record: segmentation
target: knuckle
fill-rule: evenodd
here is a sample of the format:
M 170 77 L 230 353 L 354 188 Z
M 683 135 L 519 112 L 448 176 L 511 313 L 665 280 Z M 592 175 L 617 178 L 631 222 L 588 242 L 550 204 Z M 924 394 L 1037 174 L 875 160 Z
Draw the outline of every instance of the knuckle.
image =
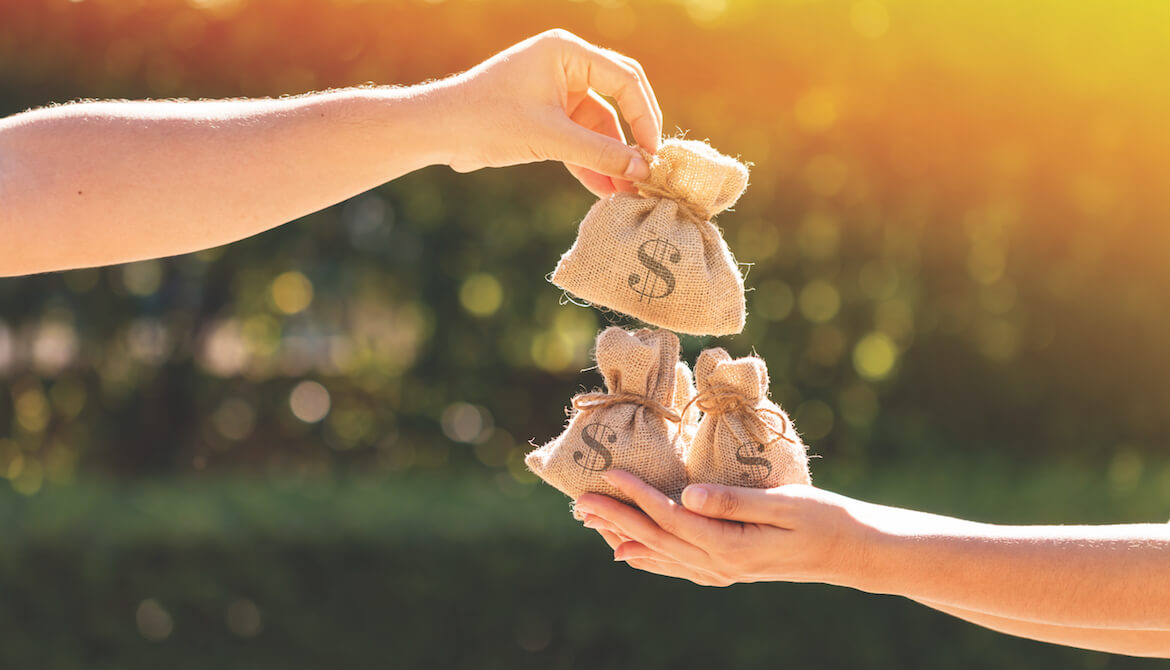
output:
M 607 170 L 612 173 L 620 174 L 624 172 L 629 161 L 624 151 L 620 148 L 611 143 L 607 142 L 597 148 L 596 159 L 597 166 L 602 166 Z
M 645 79 L 646 75 L 643 66 L 635 59 L 631 57 L 627 57 L 623 56 L 623 62 L 625 62 L 627 66 L 633 70 L 639 78 Z
M 571 42 L 575 42 L 577 39 L 576 35 L 565 29 L 561 28 L 554 28 L 546 31 L 540 35 L 540 38 L 548 41 Z
M 619 94 L 628 94 L 636 91 L 641 92 L 640 76 L 637 70 L 627 65 L 618 63 L 617 70 L 621 78 L 621 82 L 619 90 Z
M 679 526 L 677 520 L 673 514 L 665 515 L 665 516 L 658 521 L 660 529 L 666 533 L 673 535 L 678 535 Z
M 730 517 L 739 511 L 741 504 L 739 498 L 734 492 L 723 490 L 715 494 L 712 504 L 713 509 L 721 516 L 726 517 Z

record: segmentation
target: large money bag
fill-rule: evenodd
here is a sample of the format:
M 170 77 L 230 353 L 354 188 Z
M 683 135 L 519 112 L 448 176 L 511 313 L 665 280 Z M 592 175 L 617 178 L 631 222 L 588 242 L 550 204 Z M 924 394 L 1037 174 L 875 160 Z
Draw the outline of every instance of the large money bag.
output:
M 679 424 L 684 422 L 676 396 L 676 388 L 689 386 L 689 379 L 680 380 L 678 337 L 667 331 L 645 329 L 630 332 L 612 326 L 599 334 L 596 345 L 596 358 L 607 391 L 582 394 L 573 399 L 573 408 L 567 428 L 557 438 L 528 454 L 526 464 L 535 474 L 573 499 L 587 492 L 600 493 L 628 502 L 633 502 L 602 479 L 600 474 L 612 468 L 629 471 L 677 501 L 687 482 L 682 459 L 683 444 Z
M 733 359 L 722 347 L 702 351 L 695 367 L 698 394 L 693 401 L 703 413 L 697 431 L 684 454 L 689 483 L 714 483 L 732 486 L 767 488 L 793 483 L 811 484 L 806 449 L 786 413 L 768 398 L 769 380 L 765 362 L 756 356 Z
M 576 242 L 561 258 L 551 278 L 555 285 L 584 300 L 676 332 L 700 335 L 727 335 L 742 332 L 745 320 L 744 281 L 720 230 L 710 221 L 713 216 L 733 205 L 747 186 L 748 170 L 744 164 L 699 141 L 674 139 L 665 141 L 651 163 L 651 174 L 646 182 L 637 183 L 638 195 L 619 193 L 595 203 L 580 225 Z

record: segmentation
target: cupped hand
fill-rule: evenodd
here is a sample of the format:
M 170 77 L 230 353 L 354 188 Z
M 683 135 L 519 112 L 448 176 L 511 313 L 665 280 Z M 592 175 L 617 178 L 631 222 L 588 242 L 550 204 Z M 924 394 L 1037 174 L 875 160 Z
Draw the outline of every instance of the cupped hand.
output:
M 443 88 L 454 93 L 449 127 L 454 144 L 447 159 L 452 168 L 461 172 L 547 160 L 562 161 L 581 183 L 600 197 L 632 189 L 630 181 L 647 178 L 650 169 L 638 150 L 627 145 L 616 111 L 601 96 L 614 97 L 639 146 L 652 153 L 657 151 L 662 131 L 662 114 L 643 68 L 635 60 L 595 46 L 566 31 L 557 29 L 541 33 L 500 53 L 468 71 L 452 78 Z
M 604 477 L 636 503 L 639 509 L 603 495 L 585 494 L 576 501 L 576 513 L 587 526 L 598 531 L 614 550 L 614 557 L 644 571 L 686 579 L 702 585 L 724 586 L 740 582 L 775 581 L 816 582 L 850 585 L 864 568 L 865 525 L 855 519 L 855 508 L 866 504 L 806 485 L 788 485 L 766 490 L 703 484 L 686 487 L 681 506 L 638 478 L 623 471 L 609 471 Z

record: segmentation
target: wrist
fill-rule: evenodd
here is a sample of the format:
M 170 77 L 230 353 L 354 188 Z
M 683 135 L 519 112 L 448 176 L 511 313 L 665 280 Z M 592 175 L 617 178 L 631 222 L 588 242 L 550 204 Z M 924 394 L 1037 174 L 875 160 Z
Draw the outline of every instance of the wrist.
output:
M 907 546 L 921 539 L 921 534 L 928 531 L 928 524 L 914 517 L 920 513 L 866 502 L 856 501 L 846 509 L 848 520 L 846 537 L 850 538 L 842 555 L 847 556 L 840 585 L 872 593 L 895 594 L 898 590 L 896 586 L 900 575 L 907 570 L 913 571 L 914 551 L 907 551 Z
M 946 571 L 957 551 L 964 551 L 955 544 L 985 534 L 985 525 L 974 522 L 911 510 L 868 503 L 864 503 L 854 515 L 861 530 L 860 548 L 856 553 L 859 558 L 850 586 L 871 593 L 911 596 L 918 586 L 936 579 L 947 579 Z
M 849 505 L 841 510 L 844 516 L 842 523 L 841 540 L 836 552 L 838 557 L 828 583 L 869 592 L 882 592 L 880 587 L 889 561 L 888 556 L 897 540 L 883 526 L 873 522 L 877 516 L 872 508 L 876 506 L 860 501 L 850 501 Z
M 422 148 L 429 165 L 441 165 L 452 166 L 460 155 L 467 151 L 465 125 L 460 116 L 466 106 L 463 102 L 465 85 L 465 75 L 456 75 L 445 79 L 411 87 L 411 103 L 417 113 L 415 125 L 420 129 L 420 135 L 425 136 L 427 146 Z
M 888 594 L 893 592 L 890 586 L 893 574 L 890 566 L 896 566 L 899 549 L 904 538 L 879 524 L 870 523 L 866 520 L 857 520 L 859 538 L 855 552 L 856 560 L 848 576 L 848 582 L 842 585 L 871 593 Z
M 453 130 L 454 88 L 445 80 L 407 87 L 384 87 L 351 89 L 349 93 L 364 111 L 361 115 L 362 124 L 371 129 L 369 149 L 380 154 L 387 163 L 395 166 L 394 172 L 401 174 L 432 165 L 449 165 L 452 157 L 458 150 L 456 134 Z

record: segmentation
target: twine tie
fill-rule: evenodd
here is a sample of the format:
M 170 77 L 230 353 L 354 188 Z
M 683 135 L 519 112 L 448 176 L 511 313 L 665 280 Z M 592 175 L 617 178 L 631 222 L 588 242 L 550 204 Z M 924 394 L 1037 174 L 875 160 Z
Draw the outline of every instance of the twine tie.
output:
M 631 404 L 640 405 L 663 419 L 675 423 L 679 423 L 683 420 L 679 413 L 644 395 L 619 391 L 615 393 L 593 392 L 580 394 L 574 397 L 571 402 L 572 407 L 579 411 L 590 411 L 607 408 L 621 404 Z
M 756 402 L 734 388 L 728 387 L 713 387 L 700 392 L 690 400 L 682 410 L 684 416 L 692 404 L 706 415 L 713 416 L 735 414 L 741 418 L 752 437 L 764 447 L 780 440 L 796 443 L 787 434 L 788 422 L 783 413 L 768 407 L 756 406 Z M 769 414 L 779 419 L 781 424 L 779 432 L 760 415 Z

